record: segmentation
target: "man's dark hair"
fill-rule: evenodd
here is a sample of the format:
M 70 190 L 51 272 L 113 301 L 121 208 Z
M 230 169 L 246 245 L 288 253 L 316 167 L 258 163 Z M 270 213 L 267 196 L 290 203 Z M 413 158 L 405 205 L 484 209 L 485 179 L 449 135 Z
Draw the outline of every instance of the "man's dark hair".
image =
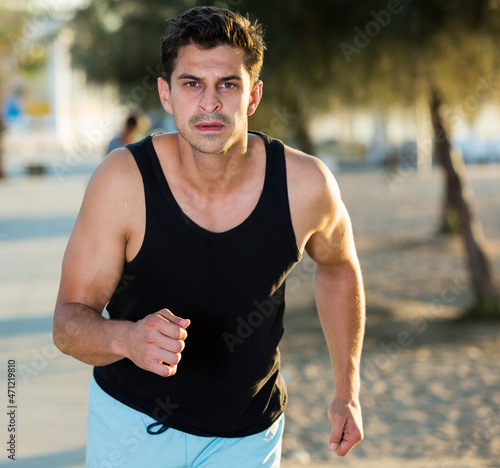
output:
M 222 45 L 227 45 L 243 49 L 245 66 L 250 76 L 253 85 L 258 79 L 263 61 L 265 46 L 261 24 L 256 21 L 252 24 L 248 18 L 229 10 L 212 7 L 197 7 L 191 9 L 174 19 L 169 19 L 167 28 L 161 39 L 161 60 L 163 77 L 171 85 L 171 75 L 175 67 L 180 48 L 191 44 L 203 49 L 210 49 Z

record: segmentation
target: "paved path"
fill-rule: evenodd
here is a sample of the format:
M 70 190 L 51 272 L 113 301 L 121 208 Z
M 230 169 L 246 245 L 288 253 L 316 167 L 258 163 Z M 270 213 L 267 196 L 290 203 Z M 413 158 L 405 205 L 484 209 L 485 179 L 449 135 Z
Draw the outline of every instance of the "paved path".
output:
M 0 364 L 2 368 L 0 375 L 3 400 L 1 427 L 2 441 L 8 436 L 4 409 L 7 403 L 7 361 L 12 358 L 16 363 L 16 464 L 9 460 L 2 444 L 0 466 L 51 468 L 64 467 L 83 467 L 85 446 L 86 392 L 92 368 L 60 353 L 52 342 L 52 314 L 57 292 L 63 252 L 83 196 L 88 176 L 69 176 L 61 180 L 54 177 L 36 178 L 16 178 L 0 182 Z

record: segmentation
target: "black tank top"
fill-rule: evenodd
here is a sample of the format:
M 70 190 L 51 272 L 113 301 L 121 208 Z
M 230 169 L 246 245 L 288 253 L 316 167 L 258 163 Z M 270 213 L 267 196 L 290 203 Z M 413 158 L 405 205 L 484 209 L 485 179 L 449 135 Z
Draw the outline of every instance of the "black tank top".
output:
M 95 367 L 94 376 L 100 387 L 118 401 L 150 416 L 162 425 L 200 436 L 235 437 L 247 436 L 267 429 L 283 413 L 286 402 L 286 387 L 279 373 L 280 359 L 278 347 L 283 331 L 285 278 L 300 258 L 291 220 L 287 190 L 284 145 L 279 141 L 258 133 L 266 144 L 266 169 L 263 189 L 257 205 L 245 221 L 228 231 L 217 233 L 202 228 L 184 214 L 171 192 L 157 156 L 150 136 L 139 142 L 127 146 L 133 155 L 143 178 L 146 204 L 146 228 L 143 243 L 136 257 L 125 264 L 121 282 L 107 306 L 111 319 L 136 321 L 163 308 L 167 308 L 177 315 L 191 320 L 182 359 L 174 376 L 165 378 L 139 368 L 130 360 L 124 359 L 105 366 Z

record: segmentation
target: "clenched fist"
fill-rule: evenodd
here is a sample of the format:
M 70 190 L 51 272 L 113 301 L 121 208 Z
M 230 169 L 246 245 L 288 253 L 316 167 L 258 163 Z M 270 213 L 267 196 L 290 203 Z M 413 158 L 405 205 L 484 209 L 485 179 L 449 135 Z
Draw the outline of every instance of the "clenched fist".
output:
M 167 309 L 163 309 L 147 316 L 133 324 L 124 340 L 126 358 L 132 360 L 138 367 L 167 378 L 175 374 L 184 348 L 187 335 L 186 329 L 191 321 L 176 316 Z

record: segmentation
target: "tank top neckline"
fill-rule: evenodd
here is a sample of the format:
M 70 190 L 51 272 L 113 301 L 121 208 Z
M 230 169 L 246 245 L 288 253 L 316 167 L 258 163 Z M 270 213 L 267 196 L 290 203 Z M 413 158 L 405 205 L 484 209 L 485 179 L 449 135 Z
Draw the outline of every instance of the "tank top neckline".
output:
M 186 226 L 201 235 L 213 238 L 223 238 L 231 236 L 235 234 L 249 225 L 261 210 L 265 200 L 269 187 L 271 175 L 270 143 L 264 134 L 254 131 L 247 132 L 256 135 L 263 139 L 265 145 L 266 159 L 264 182 L 262 188 L 258 201 L 248 216 L 239 224 L 225 231 L 220 232 L 212 231 L 202 227 L 186 215 L 177 201 L 171 190 L 155 149 L 151 134 L 147 138 L 147 143 L 150 147 L 154 169 L 160 181 L 161 188 L 174 212 Z

